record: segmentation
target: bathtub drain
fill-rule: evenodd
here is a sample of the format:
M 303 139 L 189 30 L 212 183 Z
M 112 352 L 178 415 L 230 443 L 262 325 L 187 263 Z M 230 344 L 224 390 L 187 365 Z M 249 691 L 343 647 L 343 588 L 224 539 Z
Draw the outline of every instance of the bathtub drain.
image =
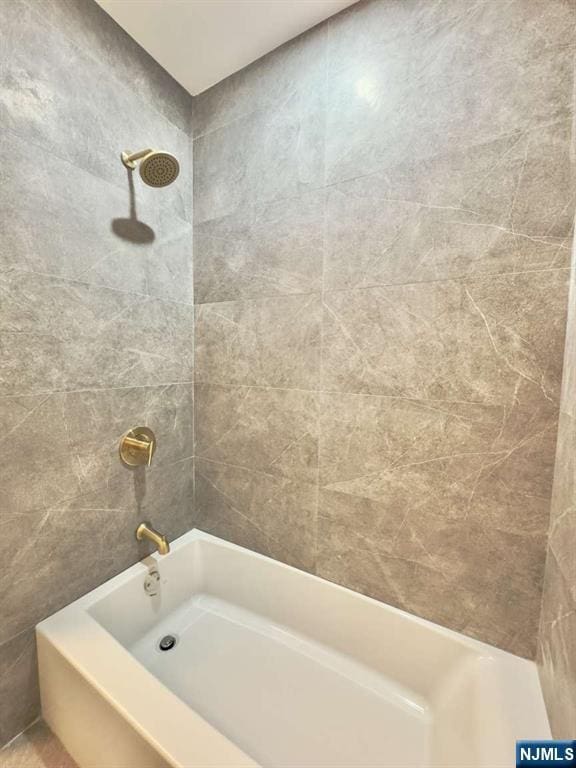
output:
M 159 649 L 162 651 L 166 651 L 170 650 L 175 646 L 176 642 L 176 638 L 171 635 L 166 635 L 160 640 L 159 645 Z

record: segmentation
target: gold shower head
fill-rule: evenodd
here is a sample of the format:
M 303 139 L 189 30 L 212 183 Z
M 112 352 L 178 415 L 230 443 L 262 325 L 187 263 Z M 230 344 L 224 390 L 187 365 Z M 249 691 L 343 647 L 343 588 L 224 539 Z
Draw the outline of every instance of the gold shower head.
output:
M 122 152 L 121 157 L 123 164 L 129 169 L 134 170 L 137 165 L 136 161 L 141 160 L 139 167 L 139 171 L 142 179 L 147 185 L 154 187 L 163 187 L 169 185 L 177 178 L 180 169 L 178 161 L 175 156 L 167 152 L 150 149 L 146 149 L 135 153 Z

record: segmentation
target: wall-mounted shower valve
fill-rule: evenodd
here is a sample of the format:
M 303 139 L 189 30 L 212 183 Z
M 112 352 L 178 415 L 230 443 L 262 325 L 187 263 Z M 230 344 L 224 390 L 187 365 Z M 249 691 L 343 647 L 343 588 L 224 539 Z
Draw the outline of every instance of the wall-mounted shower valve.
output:
M 120 443 L 120 458 L 125 465 L 131 467 L 145 465 L 150 466 L 156 447 L 156 441 L 154 433 L 148 427 L 137 427 L 132 429 L 124 435 Z

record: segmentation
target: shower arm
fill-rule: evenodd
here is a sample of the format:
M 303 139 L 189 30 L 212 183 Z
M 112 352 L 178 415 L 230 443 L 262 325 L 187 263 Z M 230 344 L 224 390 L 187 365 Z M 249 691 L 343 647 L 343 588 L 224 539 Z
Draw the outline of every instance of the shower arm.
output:
M 153 149 L 149 148 L 134 153 L 122 152 L 121 157 L 123 164 L 128 168 L 132 170 L 136 169 L 136 161 L 148 155 L 154 151 Z

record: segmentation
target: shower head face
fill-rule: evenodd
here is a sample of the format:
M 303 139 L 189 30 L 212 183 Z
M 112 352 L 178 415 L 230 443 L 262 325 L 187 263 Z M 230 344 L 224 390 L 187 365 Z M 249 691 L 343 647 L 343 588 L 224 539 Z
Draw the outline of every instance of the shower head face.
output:
M 175 156 L 169 153 L 161 151 L 152 151 L 140 161 L 139 169 L 142 180 L 148 185 L 154 187 L 163 187 L 172 183 L 178 177 L 180 168 L 178 161 Z

